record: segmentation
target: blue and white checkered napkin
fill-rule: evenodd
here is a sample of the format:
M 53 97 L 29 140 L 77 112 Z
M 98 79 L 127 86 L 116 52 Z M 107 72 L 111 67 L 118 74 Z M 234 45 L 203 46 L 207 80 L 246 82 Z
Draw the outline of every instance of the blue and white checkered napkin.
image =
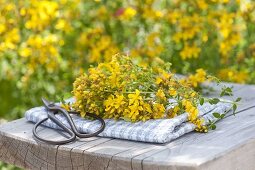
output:
M 106 125 L 104 131 L 99 134 L 98 136 L 115 138 L 146 142 L 159 143 L 166 143 L 171 141 L 181 136 L 194 130 L 195 129 L 195 125 L 191 123 L 187 122 L 188 115 L 189 114 L 185 113 L 183 114 L 171 119 L 158 119 L 150 120 L 143 122 L 139 122 L 133 123 L 122 120 L 105 119 Z M 213 105 L 206 103 L 198 107 L 199 111 L 199 115 L 203 117 L 206 124 L 210 120 L 214 121 L 215 119 L 213 115 L 214 112 L 223 113 L 227 112 L 231 109 L 232 105 L 228 103 L 219 102 L 217 105 Z M 101 126 L 100 122 L 96 120 L 87 120 L 75 115 L 71 115 L 79 131 L 83 133 L 92 133 Z M 47 115 L 47 111 L 44 106 L 40 107 L 36 107 L 26 111 L 25 116 L 28 121 L 37 122 L 48 116 Z M 47 120 L 44 125 L 51 128 L 60 129 L 53 121 Z M 64 116 L 62 115 L 56 115 L 63 123 L 69 126 Z

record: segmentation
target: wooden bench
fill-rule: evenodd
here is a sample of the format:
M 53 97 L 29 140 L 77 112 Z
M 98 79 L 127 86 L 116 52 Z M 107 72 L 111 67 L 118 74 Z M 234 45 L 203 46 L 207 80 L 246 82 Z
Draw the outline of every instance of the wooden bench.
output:
M 202 169 L 211 170 L 235 169 L 250 170 L 255 169 L 255 86 L 233 84 L 234 88 L 234 97 L 224 97 L 229 99 L 238 97 L 242 97 L 242 101 L 237 110 L 244 110 L 235 116 L 229 117 L 217 123 L 217 129 L 206 134 L 200 133 L 190 133 L 172 142 L 165 144 L 158 144 L 144 143 L 108 138 L 94 137 L 86 139 L 82 139 L 66 145 L 57 146 L 40 143 L 34 140 L 32 136 L 32 130 L 33 124 L 28 122 L 23 118 L 1 125 L 0 130 L 0 160 L 10 163 L 23 168 L 32 169 L 92 169 L 96 170 L 101 169 L 127 169 L 138 170 L 142 169 L 147 170 L 161 169 L 186 170 L 198 170 Z M 48 128 L 40 128 L 40 134 L 47 138 L 56 139 L 60 139 L 60 135 L 55 131 Z M 218 92 L 216 91 L 212 96 Z

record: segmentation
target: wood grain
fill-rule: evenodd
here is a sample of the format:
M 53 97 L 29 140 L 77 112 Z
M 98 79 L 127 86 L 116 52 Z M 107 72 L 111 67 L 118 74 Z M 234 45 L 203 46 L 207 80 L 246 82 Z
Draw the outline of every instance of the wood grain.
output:
M 249 85 L 230 84 L 234 86 L 234 96 L 227 96 L 226 99 L 234 99 L 241 96 L 243 99 L 237 110 L 242 111 L 235 116 L 228 117 L 223 121 L 217 122 L 217 129 L 206 134 L 196 133 L 190 133 L 172 142 L 165 144 L 155 144 L 129 141 L 110 138 L 93 137 L 86 139 L 79 139 L 72 143 L 60 146 L 56 145 L 46 145 L 35 140 L 32 136 L 32 128 L 34 124 L 28 122 L 23 118 L 4 124 L 0 126 L 0 160 L 7 162 L 26 169 L 90 169 L 94 170 L 107 169 L 139 170 L 144 169 L 148 170 L 161 169 L 189 170 L 214 169 L 255 169 L 255 132 L 255 108 L 251 108 L 255 103 L 255 86 Z M 63 138 L 60 134 L 54 130 L 45 127 L 39 128 L 39 132 L 43 137 L 57 140 Z M 213 97 L 219 92 L 219 88 L 217 87 L 214 93 L 209 94 Z

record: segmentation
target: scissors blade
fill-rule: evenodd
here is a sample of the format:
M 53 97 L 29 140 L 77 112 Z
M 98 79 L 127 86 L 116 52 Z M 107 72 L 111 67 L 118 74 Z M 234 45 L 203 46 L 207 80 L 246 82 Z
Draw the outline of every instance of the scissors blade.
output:
M 46 99 L 42 97 L 43 98 L 41 98 L 45 106 L 49 109 L 51 109 L 55 106 L 53 102 L 51 102 Z

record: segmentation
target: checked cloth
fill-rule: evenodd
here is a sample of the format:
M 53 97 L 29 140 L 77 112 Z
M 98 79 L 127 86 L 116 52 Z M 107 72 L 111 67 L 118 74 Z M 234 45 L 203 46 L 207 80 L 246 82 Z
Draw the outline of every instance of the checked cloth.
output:
M 122 120 L 105 119 L 106 125 L 104 131 L 97 136 L 105 137 L 109 137 L 130 140 L 143 142 L 160 143 L 166 143 L 171 141 L 181 136 L 194 130 L 196 125 L 188 122 L 188 113 L 184 113 L 171 119 L 153 119 L 143 122 L 142 121 L 134 123 L 129 122 Z M 199 116 L 203 117 L 205 121 L 203 122 L 208 125 L 209 120 L 214 121 L 217 119 L 213 116 L 213 113 L 217 112 L 221 114 L 226 113 L 231 110 L 232 106 L 231 104 L 223 102 L 219 102 L 218 104 L 212 105 L 208 103 L 204 103 L 202 106 L 198 106 Z M 71 115 L 76 126 L 79 131 L 83 133 L 92 133 L 101 126 L 100 122 L 96 120 L 92 120 L 84 119 L 76 115 Z M 39 107 L 35 107 L 25 112 L 25 117 L 27 120 L 35 123 L 47 117 L 47 109 L 43 106 Z M 61 129 L 55 123 L 48 119 L 43 125 L 55 129 Z M 56 114 L 57 118 L 59 118 L 66 126 L 70 127 L 66 120 L 64 116 L 60 114 Z M 73 102 L 73 99 L 69 99 L 68 102 Z

